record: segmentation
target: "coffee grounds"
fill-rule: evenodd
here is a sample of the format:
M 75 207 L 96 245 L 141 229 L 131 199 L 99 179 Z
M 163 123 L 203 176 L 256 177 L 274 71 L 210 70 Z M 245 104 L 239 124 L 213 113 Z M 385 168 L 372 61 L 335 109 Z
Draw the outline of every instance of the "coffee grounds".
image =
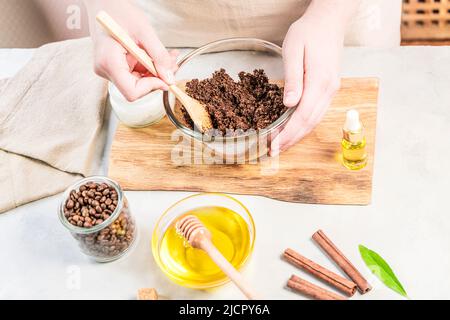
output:
M 263 69 L 255 70 L 251 73 L 239 72 L 239 82 L 235 82 L 223 68 L 213 73 L 212 77 L 203 80 L 194 79 L 186 83 L 186 91 L 188 95 L 204 104 L 211 118 L 213 124 L 213 128 L 219 130 L 223 135 L 229 130 L 236 130 L 263 129 L 273 123 L 285 112 L 286 108 L 283 103 L 283 88 L 269 82 L 268 78 Z M 185 121 L 193 130 L 193 123 L 185 109 L 182 107 L 182 112 Z

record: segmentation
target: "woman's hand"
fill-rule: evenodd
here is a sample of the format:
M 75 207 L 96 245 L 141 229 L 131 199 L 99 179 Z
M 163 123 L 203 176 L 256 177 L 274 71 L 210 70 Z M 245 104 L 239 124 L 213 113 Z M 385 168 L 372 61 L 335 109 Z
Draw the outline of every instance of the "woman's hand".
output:
M 133 101 L 145 95 L 153 90 L 159 89 L 166 90 L 168 89 L 167 83 L 170 84 L 174 82 L 174 78 L 173 73 L 176 68 L 176 60 L 178 53 L 175 51 L 169 53 L 158 38 L 142 12 L 127 1 L 91 1 L 86 1 L 90 18 L 90 25 L 91 33 L 95 46 L 95 72 L 100 76 L 113 82 L 127 100 Z M 104 10 L 109 14 L 124 28 L 140 47 L 144 49 L 153 60 L 158 74 L 158 78 L 150 73 L 116 41 L 104 32 L 101 27 L 95 21 L 95 17 L 99 10 Z
M 284 103 L 287 107 L 298 107 L 286 126 L 271 143 L 271 156 L 276 156 L 282 151 L 286 150 L 310 132 L 322 119 L 334 95 L 340 86 L 339 69 L 346 21 L 347 11 L 343 12 L 333 9 L 333 5 L 339 5 L 330 0 L 312 1 L 308 10 L 303 17 L 291 25 L 283 44 L 283 54 L 285 74 Z M 329 6 L 322 7 L 325 2 Z

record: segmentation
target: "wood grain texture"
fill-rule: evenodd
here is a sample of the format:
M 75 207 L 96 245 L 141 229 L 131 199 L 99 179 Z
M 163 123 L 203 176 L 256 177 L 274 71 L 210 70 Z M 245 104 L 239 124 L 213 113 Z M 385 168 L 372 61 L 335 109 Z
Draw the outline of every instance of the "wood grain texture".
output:
M 265 157 L 256 164 L 224 165 L 212 165 L 200 164 L 178 165 L 173 163 L 171 155 L 175 146 L 180 144 L 178 140 L 172 141 L 171 136 L 175 129 L 171 122 L 166 118 L 156 125 L 141 129 L 133 129 L 119 124 L 112 146 L 109 169 L 109 176 L 120 183 L 125 190 L 150 190 L 212 192 L 219 192 L 265 196 L 271 198 L 285 201 L 321 204 L 343 204 L 366 205 L 371 202 L 372 179 L 377 110 L 378 80 L 374 78 L 350 78 L 342 80 L 341 88 L 335 97 L 324 119 L 314 131 L 296 145 L 281 155 L 278 159 Z M 366 132 L 368 159 L 367 167 L 359 171 L 348 170 L 340 163 L 340 145 L 346 110 L 356 108 L 360 113 Z

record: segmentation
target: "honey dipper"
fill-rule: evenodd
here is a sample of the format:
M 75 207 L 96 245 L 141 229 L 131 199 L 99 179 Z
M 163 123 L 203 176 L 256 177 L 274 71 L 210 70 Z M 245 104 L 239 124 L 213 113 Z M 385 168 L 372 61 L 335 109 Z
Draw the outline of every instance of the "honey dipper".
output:
M 159 76 L 152 60 L 145 50 L 141 49 L 122 27 L 109 15 L 105 11 L 100 11 L 96 17 L 97 22 L 136 59 L 149 71 L 155 76 Z M 212 124 L 211 119 L 203 104 L 187 95 L 184 91 L 174 84 L 169 85 L 169 89 L 183 105 L 197 128 L 202 132 L 205 132 L 212 128 Z
M 211 234 L 198 218 L 192 215 L 186 215 L 178 220 L 175 227 L 178 233 L 180 233 L 189 243 L 192 247 L 204 250 L 214 262 L 233 282 L 249 300 L 255 300 L 260 298 L 243 277 L 218 250 L 211 241 Z

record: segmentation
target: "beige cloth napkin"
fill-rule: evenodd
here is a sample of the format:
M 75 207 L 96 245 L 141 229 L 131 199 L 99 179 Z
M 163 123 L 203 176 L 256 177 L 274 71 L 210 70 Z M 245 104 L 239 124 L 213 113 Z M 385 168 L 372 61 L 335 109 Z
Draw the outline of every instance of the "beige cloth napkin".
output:
M 0 213 L 29 202 L 61 192 L 77 179 L 94 174 L 102 155 L 105 138 L 103 127 L 107 87 L 106 82 L 94 74 L 93 69 L 92 43 L 89 38 L 48 44 L 38 49 L 29 63 L 14 77 L 0 83 Z

